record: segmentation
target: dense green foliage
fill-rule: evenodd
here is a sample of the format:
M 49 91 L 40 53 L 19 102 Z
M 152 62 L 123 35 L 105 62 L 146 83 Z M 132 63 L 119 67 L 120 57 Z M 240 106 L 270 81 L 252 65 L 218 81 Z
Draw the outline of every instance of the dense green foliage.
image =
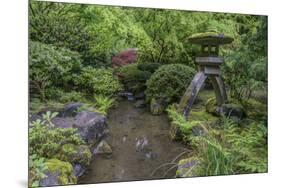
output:
M 239 99 L 251 97 L 254 90 L 264 91 L 267 87 L 267 17 L 237 14 L 209 13 L 166 10 L 116 7 L 93 6 L 44 2 L 30 2 L 30 37 L 31 41 L 36 41 L 56 47 L 70 50 L 80 54 L 80 61 L 83 66 L 102 67 L 108 67 L 111 63 L 111 59 L 113 55 L 127 48 L 137 48 L 138 52 L 139 70 L 153 72 L 154 63 L 166 64 L 169 63 L 182 63 L 194 67 L 193 61 L 195 55 L 199 50 L 198 46 L 190 44 L 186 39 L 193 34 L 203 32 L 207 30 L 214 30 L 218 32 L 222 32 L 230 36 L 234 37 L 234 42 L 230 45 L 222 47 L 221 53 L 226 57 L 226 62 L 223 66 L 224 78 L 232 96 Z M 46 98 L 44 89 L 50 85 L 50 80 L 43 75 L 36 79 L 36 86 L 39 91 L 42 99 Z M 67 73 L 68 76 L 63 76 L 56 85 L 69 83 L 73 75 Z M 137 78 L 146 79 L 148 74 L 136 70 Z M 57 77 L 71 70 L 67 67 L 61 73 L 52 78 L 58 81 Z M 52 51 L 47 50 L 48 56 L 52 58 Z M 33 77 L 37 77 L 38 71 L 31 69 L 31 72 L 37 72 Z M 144 89 L 146 87 L 140 86 L 139 90 Z M 67 65 L 74 66 L 72 62 Z M 151 67 L 143 68 L 147 65 Z M 74 73 L 79 74 L 79 70 Z M 73 57 L 70 53 L 68 56 Z M 60 66 L 57 70 L 61 70 Z
M 78 72 L 81 68 L 81 62 L 80 64 L 79 54 L 63 48 L 58 48 L 54 46 L 48 45 L 42 43 L 36 42 L 31 41 L 29 49 L 30 53 L 29 54 L 30 61 L 29 62 L 29 69 L 30 67 L 29 76 L 30 80 L 31 88 L 35 90 L 32 94 L 40 94 L 40 97 L 43 101 L 50 96 L 46 96 L 47 91 L 55 87 L 63 87 L 68 88 L 72 81 L 72 79 Z
M 150 100 L 154 98 L 161 100 L 164 102 L 169 103 L 178 101 L 191 81 L 195 73 L 194 69 L 182 64 L 173 64 L 169 65 L 164 65 L 159 68 L 155 72 L 146 83 L 147 87 L 146 94 L 148 100 Z
M 122 86 L 121 86 L 116 78 L 114 78 L 113 74 L 111 69 L 100 69 L 88 67 L 84 67 L 86 68 L 83 68 L 81 74 L 75 78 L 75 82 L 79 87 L 80 88 L 84 88 L 84 91 L 94 94 L 100 95 L 111 96 L 115 95 L 116 93 L 120 91 Z

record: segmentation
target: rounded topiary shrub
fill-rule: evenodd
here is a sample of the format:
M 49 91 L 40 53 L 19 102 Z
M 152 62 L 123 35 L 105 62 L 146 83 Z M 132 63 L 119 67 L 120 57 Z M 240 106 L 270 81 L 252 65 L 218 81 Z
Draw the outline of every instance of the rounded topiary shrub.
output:
M 185 91 L 190 83 L 195 73 L 194 69 L 185 65 L 179 64 L 170 64 L 168 65 L 164 65 L 162 66 L 153 73 L 149 80 L 146 81 L 147 88 L 145 92 L 146 96 L 146 99 L 149 101 L 153 98 L 157 99 L 168 104 L 174 102 L 178 102 L 178 101 Z

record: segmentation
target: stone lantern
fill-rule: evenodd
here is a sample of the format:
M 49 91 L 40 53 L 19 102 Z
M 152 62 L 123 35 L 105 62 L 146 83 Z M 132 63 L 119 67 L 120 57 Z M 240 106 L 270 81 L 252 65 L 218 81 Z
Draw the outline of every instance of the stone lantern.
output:
M 201 53 L 195 58 L 195 63 L 199 65 L 199 69 L 185 93 L 181 99 L 179 106 L 179 111 L 184 113 L 186 120 L 188 116 L 192 106 L 202 86 L 207 78 L 209 78 L 214 89 L 217 105 L 219 107 L 226 102 L 227 98 L 226 90 L 222 78 L 221 73 L 220 66 L 224 61 L 223 57 L 219 57 L 219 45 L 228 44 L 232 42 L 233 38 L 225 35 L 214 32 L 207 32 L 205 33 L 195 34 L 188 38 L 191 43 L 201 45 Z

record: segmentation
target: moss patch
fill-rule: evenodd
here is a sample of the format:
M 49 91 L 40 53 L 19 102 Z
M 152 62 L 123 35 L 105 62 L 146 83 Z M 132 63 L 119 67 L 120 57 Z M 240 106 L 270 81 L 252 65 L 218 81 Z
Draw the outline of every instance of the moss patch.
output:
M 258 101 L 253 99 L 249 99 L 249 100 L 243 102 L 242 104 L 245 109 L 247 117 L 251 119 L 258 120 L 267 120 L 267 105 L 262 103 Z
M 57 178 L 60 185 L 75 184 L 77 183 L 77 179 L 74 175 L 73 173 L 73 169 L 72 165 L 68 162 L 66 162 L 56 159 L 51 159 L 46 162 L 47 170 L 49 172 L 52 174 L 58 174 Z
M 176 172 L 176 176 L 179 177 L 191 177 L 204 175 L 201 173 L 200 160 L 194 157 L 190 157 L 192 158 L 183 159 L 178 162 L 178 168 Z
M 65 144 L 62 147 L 61 151 L 59 153 L 56 157 L 61 160 L 66 161 L 67 161 L 73 164 L 77 163 L 83 165 L 83 166 L 87 166 L 90 164 L 92 156 L 91 152 L 88 146 L 84 145 Z
M 217 118 L 219 117 L 214 116 L 211 114 L 205 111 L 207 110 L 204 109 L 200 111 L 191 111 L 189 115 L 189 120 L 192 121 L 202 121 L 213 122 L 219 119 Z

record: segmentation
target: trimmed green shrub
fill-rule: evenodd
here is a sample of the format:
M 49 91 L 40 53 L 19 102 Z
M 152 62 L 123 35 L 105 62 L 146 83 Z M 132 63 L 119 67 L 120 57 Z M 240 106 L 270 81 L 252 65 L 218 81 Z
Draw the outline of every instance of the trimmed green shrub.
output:
M 75 82 L 80 88 L 92 94 L 99 95 L 109 96 L 113 96 L 123 89 L 117 78 L 114 77 L 112 69 L 86 67 L 82 69 L 82 71 L 80 75 L 76 77 Z
M 164 65 L 162 66 L 153 73 L 149 80 L 146 81 L 147 88 L 145 92 L 148 101 L 149 101 L 153 98 L 155 98 L 164 101 L 164 102 L 169 104 L 173 102 L 177 102 L 183 94 L 187 87 L 190 83 L 192 79 L 195 72 L 196 71 L 192 68 L 181 64 L 172 64 L 168 65 Z

